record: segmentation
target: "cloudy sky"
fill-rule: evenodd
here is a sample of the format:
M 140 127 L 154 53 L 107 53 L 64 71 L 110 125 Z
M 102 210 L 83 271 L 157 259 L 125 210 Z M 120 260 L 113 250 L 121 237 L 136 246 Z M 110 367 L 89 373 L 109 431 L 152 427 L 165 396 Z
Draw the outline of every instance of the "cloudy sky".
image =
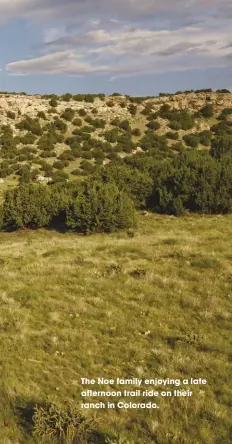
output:
M 208 88 L 232 88 L 232 0 L 0 0 L 0 90 L 16 91 L 25 91 L 29 93 L 54 93 L 61 94 L 69 91 L 73 93 L 97 93 L 102 92 L 109 94 L 116 92 L 133 95 L 154 95 L 160 92 L 174 92 L 178 90 Z

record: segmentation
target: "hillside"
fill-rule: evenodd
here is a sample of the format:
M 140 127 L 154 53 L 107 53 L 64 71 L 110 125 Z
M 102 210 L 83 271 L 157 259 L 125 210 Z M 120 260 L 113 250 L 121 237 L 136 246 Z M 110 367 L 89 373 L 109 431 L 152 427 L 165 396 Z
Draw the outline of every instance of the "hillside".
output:
M 45 230 L 0 234 L 1 292 L 0 320 L 1 336 L 1 388 L 0 441 L 4 444 L 42 444 L 48 441 L 33 436 L 32 417 L 34 406 L 47 401 L 65 406 L 67 401 L 76 407 L 80 406 L 81 377 L 130 378 L 206 378 L 207 386 L 194 386 L 192 398 L 159 398 L 160 410 L 111 409 L 86 411 L 86 415 L 94 422 L 95 438 L 88 443 L 159 444 L 230 444 L 232 426 L 230 413 L 231 395 L 231 287 L 232 265 L 231 258 L 232 216 L 190 216 L 178 218 L 148 214 L 139 218 L 139 225 L 136 235 L 132 238 L 125 232 L 110 235 L 78 236 L 72 232 L 64 234 Z M 83 437 L 72 441 L 58 439 L 58 443 L 86 443 Z M 44 418 L 38 429 L 45 430 Z M 129 398 L 133 402 L 139 398 Z M 113 439 L 114 434 L 121 438 Z M 117 387 L 107 386 L 109 390 Z
M 232 423 L 229 410 L 231 406 L 231 313 L 232 155 L 232 94 L 225 90 L 214 92 L 205 90 L 142 98 L 114 95 L 107 97 L 103 95 L 28 96 L 24 94 L 0 94 L 0 298 L 1 362 L 0 443 L 8 444 L 231 444 Z M 105 408 L 107 401 L 116 402 L 111 391 L 117 391 L 117 402 L 156 402 L 153 408 Z M 116 383 L 118 377 L 133 381 L 129 389 L 138 390 L 133 378 L 143 381 L 143 390 L 153 390 L 152 394 L 124 394 L 120 389 L 128 389 L 128 385 Z M 110 395 L 81 395 L 82 390 L 107 390 Z M 99 385 L 83 384 L 81 378 L 110 380 Z M 88 403 L 101 402 L 104 408 L 88 408 Z M 143 380 L 162 379 L 160 387 Z
M 107 164 L 118 158 L 133 155 L 139 152 L 150 153 L 150 147 L 154 155 L 165 156 L 172 156 L 185 150 L 208 149 L 215 132 L 215 126 L 227 121 L 228 125 L 232 122 L 232 94 L 228 92 L 199 92 L 182 93 L 151 98 L 133 98 L 126 96 L 115 95 L 108 97 L 101 95 L 82 95 L 46 96 L 0 93 L 0 123 L 1 127 L 0 146 L 0 193 L 9 186 L 15 185 L 23 174 L 29 180 L 44 182 L 66 180 L 72 180 L 92 172 L 96 166 Z

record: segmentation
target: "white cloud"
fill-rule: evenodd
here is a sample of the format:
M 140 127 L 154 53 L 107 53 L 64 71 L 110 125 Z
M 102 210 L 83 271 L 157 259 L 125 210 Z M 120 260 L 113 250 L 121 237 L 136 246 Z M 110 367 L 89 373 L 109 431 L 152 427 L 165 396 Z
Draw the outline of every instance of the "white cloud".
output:
M 109 0 L 39 0 L 0 0 L 0 20 L 3 22 L 17 18 L 26 18 L 36 20 L 48 20 L 57 18 L 62 19 L 78 17 L 85 15 L 99 15 L 102 17 L 106 15 L 112 16 L 112 10 L 114 13 L 114 19 L 127 19 L 149 17 L 158 11 L 165 11 L 169 14 L 178 14 L 184 10 L 193 9 L 200 5 L 206 5 L 209 3 L 208 7 L 219 4 L 218 0 L 192 0 L 190 3 L 184 0 Z M 220 0 L 220 10 L 225 3 L 226 8 L 229 5 L 228 0 Z
M 202 67 L 227 65 L 226 61 L 232 50 L 227 46 L 230 39 L 230 31 L 222 28 L 216 32 L 195 27 L 188 27 L 184 29 L 173 31 L 168 30 L 158 31 L 142 29 L 132 29 L 124 28 L 117 32 L 112 33 L 101 29 L 88 32 L 82 36 L 78 34 L 63 40 L 69 42 L 71 46 L 75 43 L 77 47 L 45 55 L 29 60 L 16 61 L 7 65 L 7 71 L 16 74 L 55 74 L 78 75 L 85 73 L 100 72 L 135 72 L 159 72 L 168 69 L 174 70 L 176 65 L 180 70 L 187 69 L 191 66 L 197 68 Z M 82 46 L 88 44 L 87 49 L 83 50 Z M 50 34 L 58 32 L 55 28 Z
M 55 53 L 32 59 L 9 63 L 6 68 L 9 73 L 17 75 L 39 74 L 52 75 L 56 74 L 77 75 L 81 75 L 85 73 L 96 72 L 109 72 L 112 68 L 106 65 L 102 65 L 94 66 L 87 62 L 88 61 L 83 60 L 83 56 L 79 54 L 74 51 L 64 51 L 62 52 Z
M 226 7 L 228 12 L 231 4 L 228 0 L 221 0 L 218 10 L 219 0 L 142 0 L 62 0 L 0 0 L 0 21 L 23 17 L 29 20 L 43 20 L 52 20 L 53 26 L 44 29 L 44 41 L 42 47 L 36 46 L 41 51 L 39 56 L 10 63 L 5 67 L 9 73 L 17 75 L 43 74 L 82 75 L 89 73 L 111 73 L 111 79 L 121 76 L 179 70 L 184 70 L 217 66 L 228 66 L 230 61 L 231 23 L 223 15 Z M 149 20 L 156 12 L 162 13 L 160 17 L 165 21 L 164 29 L 160 29 L 157 24 L 156 30 L 149 28 Z M 78 32 L 73 32 L 73 20 L 82 20 L 84 25 L 77 27 Z M 167 18 L 170 22 L 175 17 L 180 26 L 167 26 Z M 189 12 L 195 12 L 191 17 L 194 25 L 184 26 L 185 22 L 189 23 Z M 219 14 L 217 18 L 212 18 L 216 10 Z M 125 26 L 124 19 L 130 24 Z M 68 26 L 72 21 L 72 29 Z M 198 23 L 201 16 L 202 22 Z
M 64 26 L 60 26 L 62 27 L 55 27 L 49 28 L 44 30 L 44 43 L 48 43 L 57 40 L 66 36 L 66 31 Z

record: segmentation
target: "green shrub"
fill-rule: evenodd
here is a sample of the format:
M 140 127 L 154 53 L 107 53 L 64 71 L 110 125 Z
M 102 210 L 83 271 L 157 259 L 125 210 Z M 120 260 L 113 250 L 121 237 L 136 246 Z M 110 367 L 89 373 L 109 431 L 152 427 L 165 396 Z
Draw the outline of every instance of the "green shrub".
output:
M 112 160 L 110 161 L 114 161 L 120 159 L 120 158 L 117 153 L 117 152 L 114 151 L 112 152 L 107 155 L 107 159 Z
M 12 111 L 7 111 L 6 116 L 7 114 L 7 117 L 11 119 L 15 119 L 16 116 L 14 112 Z
M 116 126 L 120 126 L 120 122 L 121 122 L 119 118 L 117 117 L 115 118 L 110 122 L 112 124 L 110 125 Z
M 38 120 L 37 119 L 33 119 L 27 116 L 23 119 L 23 120 L 15 125 L 16 128 L 18 129 L 30 131 L 33 134 L 37 135 L 41 135 L 43 132 L 43 131 Z
M 64 112 L 61 115 L 62 118 L 70 122 L 72 121 L 75 114 L 75 111 L 74 110 L 70 108 L 66 108 Z
M 15 229 L 23 227 L 36 228 L 47 226 L 51 218 L 51 214 L 50 210 L 52 203 L 50 190 L 42 185 L 23 184 L 12 190 L 7 190 L 4 197 L 3 212 L 3 221 L 4 227 Z
M 88 125 L 84 126 L 82 128 L 82 136 L 83 134 L 84 133 L 90 133 L 95 131 L 95 130 L 92 126 Z
M 130 104 L 128 108 L 128 109 L 132 116 L 135 116 L 137 112 L 137 106 L 133 104 Z
M 123 101 L 120 103 L 120 107 L 123 108 L 125 108 L 127 104 L 125 103 L 127 102 Z
M 57 114 L 57 111 L 55 107 L 52 107 L 48 109 L 48 113 L 51 114 Z
M 74 126 L 82 126 L 82 120 L 78 118 L 74 119 L 72 123 L 73 123 Z
M 53 121 L 52 128 L 56 129 L 64 133 L 65 132 L 67 131 L 67 127 L 66 123 L 64 123 L 61 119 L 57 118 Z
M 104 183 L 114 182 L 120 191 L 127 193 L 131 198 L 135 204 L 135 206 L 139 208 L 143 208 L 146 204 L 147 200 L 150 195 L 152 191 L 153 183 L 151 178 L 147 172 L 141 172 L 136 168 L 130 167 L 126 165 L 110 165 L 105 168 L 101 168 L 96 177 L 98 179 Z
M 86 114 L 85 108 L 84 110 L 83 108 L 78 111 L 78 112 L 81 117 L 82 117 L 86 116 L 87 112 Z
M 84 159 L 89 160 L 93 159 L 94 155 L 95 154 L 91 151 L 84 151 L 81 153 L 81 157 Z
M 106 124 L 106 121 L 103 119 L 92 119 L 92 126 L 95 128 L 103 128 L 101 129 L 105 128 Z
M 130 124 L 128 120 L 124 120 L 120 122 L 119 127 L 120 128 L 125 131 L 130 132 L 131 130 Z
M 82 174 L 81 170 L 79 169 L 74 169 L 71 173 L 72 175 L 77 176 Z
M 208 104 L 204 106 L 200 111 L 201 115 L 206 118 L 208 118 L 213 117 L 214 113 L 213 105 L 212 104 Z
M 91 94 L 85 94 L 84 97 L 84 101 L 87 103 L 94 103 L 95 95 Z
M 83 189 L 79 194 L 75 200 L 70 206 L 67 212 L 67 225 L 77 231 L 86 233 L 95 232 L 111 232 L 123 229 L 127 229 L 136 226 L 135 211 L 133 203 L 127 195 L 119 191 L 116 185 L 111 183 L 105 184 L 97 181 L 85 183 Z
M 43 111 L 39 111 L 37 114 L 37 117 L 42 119 L 46 120 L 46 115 Z
M 219 136 L 214 139 L 211 144 L 210 153 L 213 157 L 218 158 L 218 159 L 228 153 L 231 154 L 232 152 L 232 139 L 230 135 L 225 135 L 223 136 Z
M 222 114 L 228 116 L 226 115 L 231 115 L 232 113 L 232 108 L 224 108 L 222 112 Z
M 68 164 L 67 162 L 67 165 L 65 160 L 63 161 L 56 161 L 53 163 L 53 167 L 57 169 L 61 170 L 66 167 L 69 163 L 67 160 Z
M 69 178 L 69 177 L 68 173 L 67 173 L 63 171 L 59 171 L 55 172 L 51 175 L 53 183 L 66 182 Z
M 53 97 L 49 102 L 49 104 L 52 108 L 57 107 L 58 103 L 56 99 L 56 98 Z
M 148 122 L 146 126 L 150 129 L 155 130 L 156 130 L 160 129 L 161 125 L 156 121 L 151 121 L 149 122 Z
M 200 141 L 200 139 L 198 135 L 196 134 L 187 134 L 183 136 L 183 139 L 187 146 L 196 147 L 199 145 Z
M 106 140 L 107 141 L 111 143 L 116 143 L 118 139 L 118 131 L 117 129 L 113 129 L 109 131 L 105 131 L 104 136 Z
M 170 129 L 175 130 L 181 130 L 181 125 L 180 123 L 176 121 L 173 121 L 169 123 L 169 125 Z
M 95 166 L 91 163 L 86 160 L 82 160 L 80 166 L 80 168 L 86 172 L 91 173 L 95 171 Z
M 179 138 L 179 133 L 177 132 L 167 132 L 166 135 L 167 138 L 174 140 L 178 140 Z
M 134 128 L 132 131 L 132 135 L 137 137 L 141 136 L 141 130 L 138 128 Z
M 33 134 L 29 132 L 28 133 L 24 135 L 24 136 L 19 139 L 22 144 L 25 145 L 30 145 L 34 143 L 36 139 L 36 136 Z
M 212 138 L 213 135 L 211 131 L 207 130 L 205 130 L 199 133 L 198 134 L 200 141 L 201 144 L 205 146 L 210 146 L 210 145 Z
M 151 112 L 153 108 L 153 103 L 146 102 L 148 103 L 145 104 L 145 106 L 141 113 L 142 114 L 146 116 L 148 116 Z
M 70 102 L 71 98 L 72 98 L 72 94 L 68 93 L 65 94 L 61 96 L 61 100 L 68 102 Z
M 65 161 L 65 160 L 69 161 L 73 161 L 74 159 L 74 157 L 72 151 L 68 150 L 66 150 L 61 154 L 59 155 L 58 159 L 61 160 Z
M 227 135 L 232 135 L 232 131 L 231 122 L 223 121 L 221 121 L 217 124 L 212 126 L 210 129 L 215 135 L 223 137 Z
M 176 151 L 181 153 L 185 151 L 186 149 L 183 144 L 182 142 L 178 142 L 178 143 L 172 145 L 172 149 L 174 149 Z

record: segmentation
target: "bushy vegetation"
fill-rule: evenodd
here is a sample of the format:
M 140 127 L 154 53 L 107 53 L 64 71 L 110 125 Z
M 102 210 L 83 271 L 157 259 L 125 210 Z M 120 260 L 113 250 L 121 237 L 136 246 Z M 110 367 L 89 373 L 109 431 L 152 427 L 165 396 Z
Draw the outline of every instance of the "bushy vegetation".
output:
M 227 444 L 231 443 L 230 392 L 229 382 L 231 353 L 230 346 L 231 311 L 230 300 L 231 270 L 230 239 L 232 204 L 232 110 L 226 102 L 218 108 L 210 89 L 196 91 L 206 103 L 193 111 L 172 108 L 173 99 L 171 94 L 160 93 L 159 108 L 154 105 L 153 97 L 128 97 L 116 93 L 106 99 L 104 94 L 48 95 L 44 96 L 51 108 L 28 115 L 9 111 L 1 113 L 7 124 L 0 126 L 0 172 L 3 201 L 0 206 L 1 248 L 0 252 L 1 280 L 0 328 L 1 334 L 0 441 L 4 443 L 31 444 L 135 444 L 208 443 Z M 129 376 L 204 377 L 209 381 L 204 390 L 196 390 L 192 399 L 161 400 L 158 411 L 100 411 L 83 416 L 79 409 L 81 387 L 79 379 L 84 375 L 95 378 L 100 368 L 107 377 Z M 217 90 L 218 100 L 227 99 L 228 90 Z M 104 113 L 97 99 L 101 99 L 110 108 Z M 44 184 L 35 183 L 40 175 L 44 179 Z M 170 103 L 165 103 L 162 97 L 170 96 Z
M 80 442 L 83 444 L 88 444 L 92 437 L 95 425 L 93 419 L 91 421 L 81 414 L 79 410 L 71 405 L 65 406 L 52 403 L 45 403 L 41 405 L 35 405 L 33 418 L 34 426 L 34 435 L 36 438 L 52 442 L 57 442 L 61 444 L 76 444 Z
M 207 212 L 230 212 L 230 183 L 229 178 L 231 150 L 232 124 L 230 117 L 232 113 L 230 106 L 225 106 L 217 118 L 211 99 L 210 90 L 198 91 L 206 95 L 206 104 L 195 113 L 184 109 L 171 108 L 171 103 L 161 103 L 159 110 L 155 109 L 152 97 L 133 98 L 128 96 L 120 97 L 114 102 L 115 94 L 105 101 L 104 95 L 76 95 L 66 94 L 60 98 L 54 94 L 45 96 L 53 107 L 72 100 L 72 107 L 63 107 L 58 116 L 47 116 L 44 111 L 39 111 L 35 119 L 26 114 L 14 124 L 17 131 L 15 135 L 12 124 L 2 125 L 0 131 L 1 160 L 0 165 L 0 178 L 12 177 L 14 184 L 33 184 L 41 174 L 58 184 L 75 180 L 81 182 L 90 180 L 92 176 L 103 184 L 114 184 L 134 202 L 135 207 L 176 214 L 181 214 L 186 211 Z M 102 113 L 96 118 L 92 112 L 98 108 L 75 108 L 73 101 L 87 102 L 91 103 L 95 98 L 99 98 L 109 104 L 124 104 L 128 109 L 121 115 L 112 113 L 110 119 L 105 119 Z M 200 167 L 201 161 L 207 166 L 207 173 Z M 8 114 L 9 120 L 14 117 Z M 137 152 L 138 144 L 141 152 Z M 220 198 L 223 205 L 218 204 Z M 194 188 L 199 191 L 194 193 Z
M 206 118 L 209 118 L 213 116 L 214 112 L 212 104 L 208 104 L 204 106 L 200 111 L 201 115 Z
M 53 224 L 55 219 L 58 227 L 61 219 L 66 227 L 81 232 L 86 232 L 105 231 L 109 232 L 131 227 L 135 226 L 135 210 L 133 202 L 126 194 L 119 190 L 115 184 L 95 181 L 86 181 L 81 187 L 79 183 L 74 186 L 63 186 L 62 191 L 59 186 L 55 186 L 46 187 L 42 185 L 26 184 L 24 179 L 24 183 L 12 190 L 7 190 L 5 196 L 3 207 L 3 228 L 10 230 L 14 230 L 18 228 L 36 228 L 47 227 Z M 59 165 L 54 166 L 60 169 Z M 59 182 L 58 176 L 56 182 Z
M 133 227 L 136 225 L 135 216 L 135 209 L 132 200 L 127 195 L 122 192 L 120 192 L 116 185 L 110 183 L 104 184 L 98 181 L 90 183 L 87 182 L 76 198 L 67 210 L 67 225 L 77 231 L 86 233 L 91 232 L 112 232 Z
M 159 115 L 161 118 L 169 120 L 169 127 L 174 130 L 180 130 L 178 129 L 187 130 L 194 128 L 195 122 L 193 117 L 188 111 L 184 110 L 174 110 L 176 109 L 171 110 L 170 105 L 166 104 L 165 104 L 160 108 Z
M 38 119 L 32 119 L 31 117 L 27 116 L 26 116 L 23 120 L 15 125 L 17 129 L 25 130 L 29 131 L 33 134 L 37 135 L 41 135 L 42 133 L 42 129 L 41 127 Z
M 75 111 L 71 108 L 66 108 L 64 112 L 61 115 L 62 118 L 66 120 L 71 122 L 72 121 L 75 114 Z

